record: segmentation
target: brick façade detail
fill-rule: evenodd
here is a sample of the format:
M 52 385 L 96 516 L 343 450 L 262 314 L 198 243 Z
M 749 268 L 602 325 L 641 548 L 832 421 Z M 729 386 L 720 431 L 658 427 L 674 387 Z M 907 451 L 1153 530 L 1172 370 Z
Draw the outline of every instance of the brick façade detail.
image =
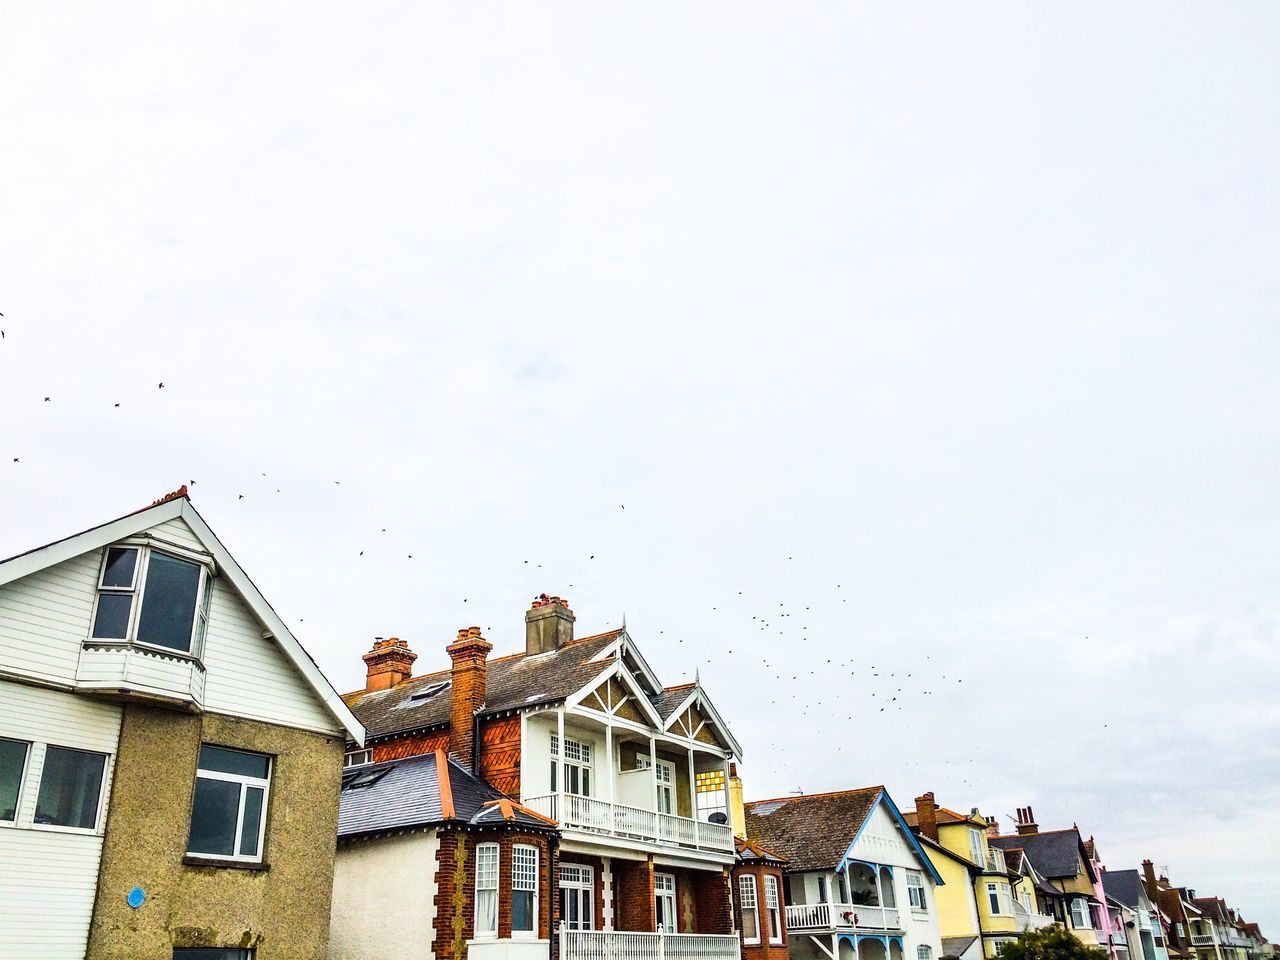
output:
M 552 879 L 556 874 L 556 842 L 549 834 L 516 831 L 441 829 L 437 855 L 436 916 L 433 952 L 436 960 L 466 960 L 467 942 L 475 937 L 475 847 L 481 843 L 497 843 L 499 848 L 498 915 L 498 939 L 511 939 L 511 889 L 512 849 L 517 844 L 529 844 L 539 850 L 539 869 L 537 903 L 539 939 L 548 940 L 555 925 L 558 906 L 557 888 Z
M 731 888 L 733 912 L 732 921 L 734 929 L 742 931 L 742 907 L 740 897 L 739 877 L 746 875 L 755 877 L 761 936 L 759 944 L 742 944 L 741 949 L 743 960 L 787 960 L 789 935 L 787 931 L 783 892 L 783 874 L 781 868 L 762 864 L 738 865 L 733 871 Z M 764 876 L 773 876 L 778 886 L 779 896 L 779 919 L 782 931 L 782 943 L 773 945 L 769 941 L 769 919 L 767 915 Z
M 615 929 L 622 931 L 653 932 L 656 927 L 656 907 L 654 895 L 653 864 L 651 860 L 631 861 L 615 859 L 612 866 L 614 889 Z
M 727 868 L 719 872 L 692 871 L 687 874 L 687 882 L 692 886 L 696 908 L 696 919 L 693 931 L 704 934 L 731 934 L 734 928 L 730 891 L 730 874 Z M 686 877 L 677 877 L 677 888 L 680 883 Z
M 371 745 L 374 763 L 405 758 L 434 752 L 438 750 L 448 751 L 448 730 L 439 730 L 395 738 L 384 742 Z

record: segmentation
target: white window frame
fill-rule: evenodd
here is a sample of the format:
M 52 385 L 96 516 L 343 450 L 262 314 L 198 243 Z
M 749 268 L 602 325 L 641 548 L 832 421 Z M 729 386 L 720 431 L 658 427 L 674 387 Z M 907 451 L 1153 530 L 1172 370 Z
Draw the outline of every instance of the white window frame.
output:
M 656 785 L 656 792 L 657 812 L 670 815 L 676 815 L 676 775 L 674 763 L 658 758 L 654 772 L 654 777 Z
M 783 940 L 783 933 L 781 913 L 781 901 L 779 885 L 776 877 L 772 875 L 764 875 L 765 895 L 765 906 L 769 924 L 769 944 L 781 944 Z
M 38 766 L 34 757 L 37 743 L 30 743 L 26 770 L 32 774 L 27 789 L 33 790 L 35 794 L 30 813 L 29 827 L 35 830 L 92 835 L 100 833 L 104 824 L 108 782 L 111 780 L 113 755 L 97 750 L 61 743 L 39 742 L 40 754 Z M 80 827 L 58 824 L 43 824 L 35 821 L 39 800 L 40 789 L 44 782 L 46 762 L 49 747 L 104 757 L 103 771 L 98 790 L 95 821 L 92 827 Z
M 499 900 L 500 880 L 500 846 L 496 843 L 481 843 L 475 847 L 474 896 L 474 907 L 473 930 L 475 939 L 497 939 L 498 933 L 500 906 Z M 492 913 L 493 922 L 492 929 L 481 929 L 481 893 L 491 893 L 493 906 Z M 486 875 L 482 878 L 481 868 L 489 865 L 490 853 L 492 861 L 492 883 L 488 882 L 487 869 Z
M 1091 925 L 1092 923 L 1091 913 L 1087 900 L 1081 897 L 1071 899 L 1070 908 L 1071 920 L 1073 929 L 1089 930 L 1094 929 Z M 1080 918 L 1078 912 L 1082 914 L 1084 919 L 1084 924 L 1079 923 Z M 1079 912 L 1077 906 L 1081 908 Z
M 931 947 L 926 944 L 917 945 L 917 960 L 932 960 L 932 954 Z
M 760 915 L 755 876 L 748 874 L 744 874 L 739 877 L 739 900 L 742 919 L 742 941 L 744 945 L 757 945 L 761 943 L 762 932 L 760 922 Z M 746 919 L 749 914 L 754 920 L 755 937 L 747 936 L 747 926 Z
M 668 933 L 678 933 L 678 923 L 675 875 L 668 873 L 654 873 L 655 917 L 657 913 L 656 904 L 659 899 L 663 900 L 665 904 L 669 904 L 669 909 L 663 912 L 669 914 L 673 923 L 674 929 L 661 931 Z
M 536 939 L 539 932 L 539 880 L 540 852 L 538 847 L 528 844 L 513 844 L 512 849 L 511 887 L 512 909 L 512 930 L 511 934 L 513 939 Z M 514 900 L 516 892 L 531 893 L 531 914 L 532 928 L 528 930 L 517 930 L 514 925 L 515 921 Z M 532 854 L 532 885 L 528 886 L 530 878 L 526 875 L 528 868 L 527 861 L 522 867 L 519 862 L 521 852 Z
M 989 910 L 992 916 L 1013 916 L 1013 904 L 1008 884 L 999 882 L 988 882 L 986 886 Z
M 919 871 L 905 870 L 908 893 L 908 901 L 912 911 L 927 912 L 928 906 L 923 876 Z M 916 902 L 916 892 L 920 903 Z
M 153 545 L 151 541 L 129 539 L 103 547 L 98 580 L 89 622 L 89 632 L 84 642 L 93 645 L 130 645 L 165 654 L 201 660 L 206 636 L 213 585 L 211 562 L 208 558 L 168 545 Z M 153 553 L 163 554 L 172 559 L 194 564 L 200 571 L 192 621 L 186 650 L 147 642 L 136 639 L 151 561 Z M 100 638 L 93 636 L 101 597 L 105 595 L 129 595 L 132 599 L 124 637 Z M 103 586 L 108 558 L 112 549 L 137 551 L 132 580 L 130 586 Z
M 30 741 L 12 737 L 0 737 L 1 740 L 19 744 L 25 747 L 21 769 L 19 771 L 14 807 L 14 816 L 12 820 L 6 819 L 0 819 L 0 826 L 15 826 L 22 811 L 27 785 L 27 780 L 31 767 L 34 744 Z
M 982 831 L 976 828 L 970 828 L 970 836 L 971 852 L 974 863 L 981 867 L 985 867 L 985 859 L 982 841 Z
M 200 768 L 197 758 L 196 780 L 205 779 L 236 783 L 240 786 L 235 835 L 232 846 L 232 854 L 220 854 L 202 853 L 186 850 L 183 855 L 193 858 L 216 861 L 232 861 L 248 863 L 261 863 L 265 858 L 265 837 L 271 793 L 271 782 L 274 772 L 275 758 L 266 754 L 210 743 L 209 746 L 232 752 L 245 753 L 263 757 L 267 760 L 267 778 L 260 778 L 242 774 L 234 774 Z M 258 828 L 257 854 L 249 855 L 239 853 L 243 837 L 245 805 L 249 787 L 261 788 L 263 792 L 262 806 Z M 194 792 L 193 788 L 192 815 L 194 817 Z
M 562 862 L 559 868 L 558 885 L 560 890 L 568 890 L 577 897 L 579 917 L 576 925 L 571 926 L 562 909 L 561 923 L 568 930 L 595 930 L 595 881 L 594 868 L 590 865 Z M 567 871 L 571 872 L 569 876 L 565 876 Z
M 554 792 L 578 796 L 591 797 L 596 778 L 594 774 L 594 744 L 590 741 L 580 740 L 566 735 L 564 739 L 564 750 L 560 750 L 560 737 L 553 732 L 550 736 L 550 751 L 555 779 L 550 786 Z M 575 768 L 578 772 L 578 781 L 580 788 L 585 779 L 587 787 L 583 792 L 577 792 L 567 789 L 569 779 L 566 775 L 567 768 Z
M 365 749 L 348 752 L 344 754 L 344 769 L 353 767 L 366 765 L 373 762 L 372 753 L 372 749 Z

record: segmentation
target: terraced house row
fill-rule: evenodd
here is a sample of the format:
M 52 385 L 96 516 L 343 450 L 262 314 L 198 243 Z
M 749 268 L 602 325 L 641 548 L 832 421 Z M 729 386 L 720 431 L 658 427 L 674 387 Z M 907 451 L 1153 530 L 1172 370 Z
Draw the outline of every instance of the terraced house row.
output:
M 0 563 L 0 956 L 10 960 L 288 960 L 412 958 L 451 960 L 982 960 L 1024 930 L 1058 923 L 1117 960 L 1260 960 L 1271 945 L 1222 901 L 1174 886 L 1152 869 L 1106 872 L 1094 842 L 1075 829 L 1041 830 L 1026 807 L 1011 835 L 1000 835 L 992 819 L 942 808 L 928 792 L 901 810 L 882 786 L 746 802 L 737 767 L 743 748 L 701 683 L 664 685 L 625 626 L 579 637 L 568 601 L 543 594 L 511 626 L 520 639 L 500 655 L 476 626 L 434 646 L 381 637 L 363 652 L 365 686 L 340 697 L 191 504 L 184 488 L 139 511 Z

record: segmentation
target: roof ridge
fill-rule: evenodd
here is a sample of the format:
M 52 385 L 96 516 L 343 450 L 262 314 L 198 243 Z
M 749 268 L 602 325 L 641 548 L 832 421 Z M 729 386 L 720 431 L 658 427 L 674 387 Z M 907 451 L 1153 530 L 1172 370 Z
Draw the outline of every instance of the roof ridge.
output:
M 748 807 L 764 803 L 784 801 L 788 802 L 792 801 L 844 795 L 849 795 L 871 791 L 883 792 L 885 788 L 883 785 L 865 787 L 808 794 L 803 794 L 749 801 L 743 804 Z

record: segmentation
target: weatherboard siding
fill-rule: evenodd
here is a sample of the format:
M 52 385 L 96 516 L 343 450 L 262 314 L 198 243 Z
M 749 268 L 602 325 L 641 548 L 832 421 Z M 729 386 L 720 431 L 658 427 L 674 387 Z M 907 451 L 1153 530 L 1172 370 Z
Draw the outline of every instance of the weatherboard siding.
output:
M 69 687 L 75 683 L 81 644 L 89 636 L 101 551 L 91 551 L 0 587 L 0 673 Z
M 263 626 L 223 577 L 215 580 L 203 660 L 206 668 L 205 710 L 326 733 L 340 733 L 338 724 L 274 639 L 262 637 Z
M 16 826 L 0 826 L 0 958 L 55 960 L 83 958 L 93 906 L 114 760 L 119 738 L 121 709 L 118 705 L 92 700 L 72 694 L 0 680 L 0 736 L 30 742 L 26 769 L 21 786 Z M 108 753 L 96 830 L 91 833 L 32 825 L 47 744 Z
M 186 522 L 181 517 L 176 517 L 155 525 L 148 530 L 157 537 L 192 551 L 208 554 L 208 550 L 199 540 Z

